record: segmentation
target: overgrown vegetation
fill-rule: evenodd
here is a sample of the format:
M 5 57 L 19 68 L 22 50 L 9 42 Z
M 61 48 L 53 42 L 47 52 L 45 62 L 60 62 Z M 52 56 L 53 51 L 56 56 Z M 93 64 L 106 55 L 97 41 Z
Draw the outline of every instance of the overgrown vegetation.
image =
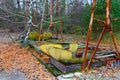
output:
M 63 32 L 68 34 L 85 35 L 87 34 L 87 30 L 89 25 L 89 21 L 91 12 L 91 5 L 90 3 L 88 4 L 87 0 L 86 1 L 82 0 L 59 0 L 60 15 L 61 15 L 63 26 Z M 0 27 L 3 28 L 8 28 L 11 32 L 16 31 L 22 31 L 24 30 L 28 19 L 29 9 L 29 5 L 27 1 L 21 0 L 1 0 L 0 3 Z M 45 4 L 45 12 L 43 24 L 43 32 L 46 31 L 46 30 L 50 24 L 50 0 L 46 0 L 46 4 L 44 1 L 45 0 L 34 0 L 33 12 L 32 17 L 32 21 L 34 25 L 32 25 L 31 29 L 34 31 L 38 31 L 39 33 L 39 29 L 42 17 L 44 2 Z M 105 5 L 105 0 L 97 0 L 97 3 L 95 11 L 95 17 L 101 19 L 105 19 L 105 15 L 106 9 L 105 10 L 106 3 Z M 117 17 L 120 17 L 120 0 L 111 0 L 111 19 L 113 19 Z M 53 19 L 54 25 L 58 32 L 60 32 L 58 15 L 57 11 L 57 7 L 56 0 L 53 0 Z M 92 39 L 96 39 L 96 37 L 100 32 L 103 26 L 104 26 L 103 24 L 96 21 L 94 21 L 92 33 Z M 112 27 L 114 32 L 114 35 L 119 37 L 119 35 L 116 35 L 120 33 L 119 28 L 120 30 L 120 20 L 116 21 L 113 21 L 111 24 Z M 105 35 L 108 36 L 108 34 Z
M 95 4 L 97 4 L 95 9 L 95 13 L 94 17 L 98 19 L 105 20 L 106 16 L 106 3 L 105 2 L 107 1 L 103 0 L 97 0 L 97 3 Z M 120 1 L 118 0 L 111 0 L 111 15 L 110 13 L 111 19 L 118 18 L 120 17 Z M 101 30 L 104 26 L 104 24 L 96 21 L 93 22 L 92 39 L 94 39 L 95 40 L 99 35 L 101 31 Z M 89 25 L 90 14 L 91 10 L 91 5 L 87 5 L 84 7 L 86 7 L 85 11 L 82 18 L 83 18 L 83 22 L 85 23 L 84 27 L 85 25 L 85 29 L 87 29 Z M 120 40 L 116 37 L 118 37 L 118 34 L 120 34 L 120 20 L 116 20 L 118 21 L 113 21 L 111 22 L 111 26 L 113 30 L 114 34 L 117 39 L 118 40 Z M 106 40 L 108 42 L 112 41 L 109 39 L 110 37 L 108 33 L 106 33 L 104 38 L 103 39 L 104 42 Z M 83 28 L 82 30 L 84 30 Z

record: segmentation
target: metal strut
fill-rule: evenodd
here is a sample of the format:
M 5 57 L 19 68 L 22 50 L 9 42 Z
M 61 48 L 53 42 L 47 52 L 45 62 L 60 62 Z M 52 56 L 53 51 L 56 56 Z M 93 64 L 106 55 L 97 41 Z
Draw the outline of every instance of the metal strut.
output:
M 88 63 L 87 68 L 86 65 L 86 56 L 88 51 L 88 47 L 90 39 L 91 29 L 92 31 L 92 26 L 94 18 L 94 13 L 96 2 L 96 0 L 93 0 L 92 10 L 91 15 L 91 19 L 90 20 L 88 32 L 87 36 L 86 45 L 86 49 L 85 50 L 83 63 L 82 68 L 82 72 L 85 72 L 85 68 L 86 66 L 86 71 L 89 69 L 90 65 L 91 64 L 95 54 L 97 50 L 102 39 L 105 32 L 106 31 L 108 31 L 109 32 L 112 39 L 112 41 L 114 45 L 114 47 L 116 51 L 117 58 L 120 60 L 120 55 L 118 50 L 117 45 L 115 41 L 113 33 L 111 27 L 110 11 L 110 1 L 112 0 L 106 0 L 106 20 L 101 20 L 101 23 L 102 21 L 105 25 L 103 28 L 101 33 L 98 39 L 97 44 L 94 50 L 93 51 L 92 55 Z M 98 19 L 97 20 L 98 22 Z

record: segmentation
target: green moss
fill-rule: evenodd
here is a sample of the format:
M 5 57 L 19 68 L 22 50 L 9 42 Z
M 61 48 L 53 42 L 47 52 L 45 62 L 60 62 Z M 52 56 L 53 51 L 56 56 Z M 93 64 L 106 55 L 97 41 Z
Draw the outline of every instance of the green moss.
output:
M 43 39 L 44 38 L 47 40 L 51 38 L 52 37 L 52 33 L 50 32 L 43 32 L 42 37 L 43 35 Z
M 30 32 L 29 37 L 29 38 L 33 40 L 37 40 L 39 36 L 38 32 Z
M 40 35 L 40 36 L 41 41 L 43 38 L 46 40 L 50 39 L 52 37 L 52 33 L 50 32 L 42 32 L 44 33 Z M 34 40 L 38 40 L 39 36 L 39 33 L 34 31 L 32 32 L 30 32 L 29 37 L 29 39 Z

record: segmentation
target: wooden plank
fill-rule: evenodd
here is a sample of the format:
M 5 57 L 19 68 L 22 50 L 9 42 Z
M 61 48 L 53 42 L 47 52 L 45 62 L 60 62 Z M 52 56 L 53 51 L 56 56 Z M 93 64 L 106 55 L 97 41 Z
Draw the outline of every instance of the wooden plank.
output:
M 76 70 L 81 68 L 81 64 L 71 64 L 67 65 L 69 64 L 64 64 L 52 58 L 50 59 L 50 63 L 54 65 L 56 67 L 61 71 L 64 73 Z

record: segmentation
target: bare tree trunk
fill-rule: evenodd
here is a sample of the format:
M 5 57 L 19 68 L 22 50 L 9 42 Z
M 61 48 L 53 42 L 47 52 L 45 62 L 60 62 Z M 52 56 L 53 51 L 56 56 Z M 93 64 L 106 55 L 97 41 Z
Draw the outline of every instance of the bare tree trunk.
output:
M 20 2 L 21 1 L 17 0 L 17 4 L 19 9 L 21 8 L 20 3 Z

